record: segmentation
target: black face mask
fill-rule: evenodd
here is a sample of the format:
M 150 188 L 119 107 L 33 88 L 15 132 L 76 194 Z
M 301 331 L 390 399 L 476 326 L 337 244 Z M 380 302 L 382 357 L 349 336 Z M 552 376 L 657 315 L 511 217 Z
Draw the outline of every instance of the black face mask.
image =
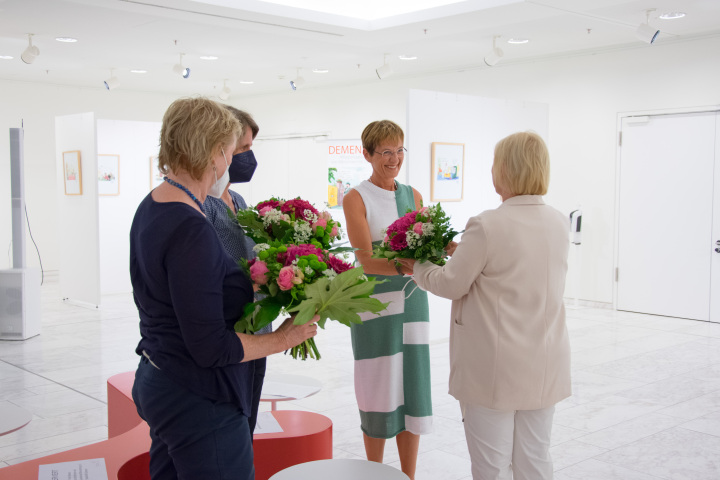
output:
M 232 156 L 232 162 L 229 167 L 230 183 L 246 183 L 250 181 L 257 167 L 257 162 L 252 150 L 249 150 Z

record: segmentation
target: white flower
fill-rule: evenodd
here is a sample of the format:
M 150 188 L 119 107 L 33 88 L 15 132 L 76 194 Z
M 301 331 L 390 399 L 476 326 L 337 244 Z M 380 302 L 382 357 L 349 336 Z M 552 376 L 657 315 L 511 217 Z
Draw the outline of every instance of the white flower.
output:
M 266 250 L 270 248 L 269 244 L 263 243 L 259 243 L 261 244 L 256 244 L 253 248 L 253 250 L 256 254 L 262 251 Z
M 432 236 L 435 226 L 431 223 L 424 223 L 422 226 L 422 230 L 423 236 Z
M 322 272 L 323 275 L 331 280 L 335 278 L 337 275 L 337 274 L 334 270 L 330 269 L 327 269 Z
M 294 225 L 294 232 L 293 237 L 296 242 L 301 243 L 307 243 L 312 236 L 312 230 L 309 224 L 305 222 L 296 222 Z
M 406 240 L 407 244 L 410 249 L 414 249 L 419 248 L 422 244 L 421 240 L 421 236 L 417 234 L 412 231 L 408 231 L 406 234 Z
M 277 223 L 282 220 L 287 220 L 287 216 L 278 210 L 274 209 L 267 212 L 267 213 L 263 218 L 263 223 L 266 228 L 272 223 Z
M 311 267 L 307 266 L 306 268 L 305 266 L 305 274 L 307 275 L 311 275 L 315 272 L 314 271 Z
M 310 224 L 317 222 L 318 216 L 308 209 L 305 209 L 303 213 L 304 216 Z

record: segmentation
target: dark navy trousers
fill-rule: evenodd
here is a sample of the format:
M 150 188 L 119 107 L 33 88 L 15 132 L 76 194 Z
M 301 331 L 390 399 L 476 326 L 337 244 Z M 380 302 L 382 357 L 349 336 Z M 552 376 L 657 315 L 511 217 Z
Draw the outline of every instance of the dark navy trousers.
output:
M 196 394 L 176 383 L 142 357 L 136 373 L 132 393 L 139 415 L 149 424 L 151 437 L 150 462 L 150 476 L 154 480 L 254 480 L 255 475 L 253 461 L 252 436 L 247 418 L 235 404 L 214 401 Z

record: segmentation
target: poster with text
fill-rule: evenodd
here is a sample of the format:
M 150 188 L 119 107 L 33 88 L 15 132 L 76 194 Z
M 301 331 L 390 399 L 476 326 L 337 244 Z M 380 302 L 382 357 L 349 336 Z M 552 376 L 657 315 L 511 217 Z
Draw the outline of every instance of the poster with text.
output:
M 328 196 L 327 204 L 330 209 L 341 209 L 344 195 L 364 180 L 368 179 L 372 172 L 372 167 L 365 159 L 362 152 L 362 144 L 359 140 L 327 140 L 326 150 L 328 155 Z

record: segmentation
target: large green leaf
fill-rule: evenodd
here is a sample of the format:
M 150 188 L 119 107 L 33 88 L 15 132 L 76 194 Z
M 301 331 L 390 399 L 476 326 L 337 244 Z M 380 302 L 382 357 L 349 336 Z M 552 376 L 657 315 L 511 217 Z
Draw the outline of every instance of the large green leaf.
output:
M 348 326 L 353 323 L 362 323 L 358 313 L 367 312 L 378 313 L 386 308 L 389 304 L 370 297 L 376 285 L 383 282 L 372 279 L 363 280 L 363 267 L 357 267 L 337 275 L 332 281 L 327 278 L 322 278 L 312 284 L 306 286 L 305 292 L 306 298 L 298 305 L 288 310 L 288 312 L 297 312 L 294 323 L 299 324 L 308 323 L 316 313 L 321 316 L 318 325 L 324 328 L 325 321 L 329 319 L 338 321 Z
M 253 210 L 238 210 L 237 215 L 233 215 L 231 210 L 228 208 L 228 213 L 231 217 L 235 217 L 237 219 L 238 223 L 244 230 L 246 234 L 257 243 L 267 243 L 272 240 L 271 236 L 268 234 L 262 221 L 258 220 L 257 215 Z

